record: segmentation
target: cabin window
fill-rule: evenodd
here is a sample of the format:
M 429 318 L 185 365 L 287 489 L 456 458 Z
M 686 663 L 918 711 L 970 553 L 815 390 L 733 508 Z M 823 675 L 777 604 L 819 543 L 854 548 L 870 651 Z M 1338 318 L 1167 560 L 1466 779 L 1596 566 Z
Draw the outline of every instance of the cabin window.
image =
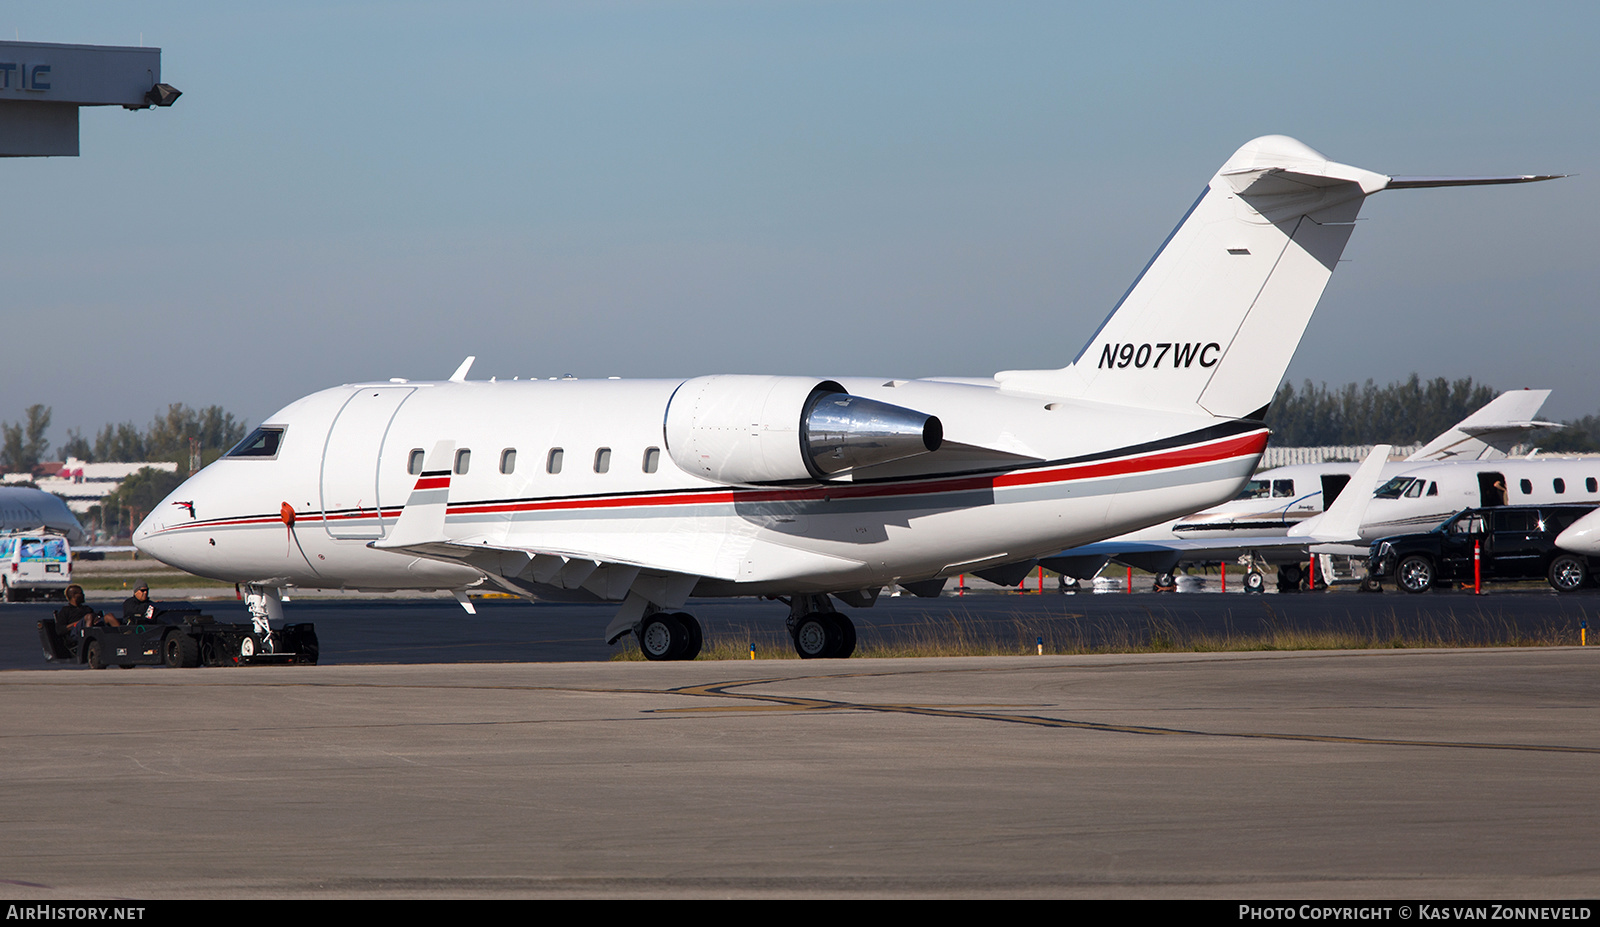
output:
M 608 472 L 610 467 L 611 449 L 602 447 L 596 450 L 594 458 L 594 463 L 593 468 L 595 473 L 604 473 Z
M 1585 482 L 1585 488 L 1588 493 L 1594 493 L 1600 490 L 1600 486 L 1597 486 L 1597 480 L 1593 477 L 1588 477 Z
M 1555 494 L 1564 494 L 1565 490 L 1565 483 L 1563 478 L 1554 478 L 1552 484 Z
M 467 473 L 470 467 L 471 449 L 459 449 L 455 455 L 455 459 L 454 472 L 459 475 Z
M 656 447 L 650 447 L 645 450 L 642 465 L 643 472 L 648 473 L 654 473 L 658 471 L 659 465 L 660 449 Z
M 557 447 L 550 450 L 547 457 L 547 473 L 552 474 L 560 474 L 562 467 L 564 452 L 562 448 Z
M 1292 479 L 1288 480 L 1274 480 L 1272 486 L 1272 498 L 1292 498 L 1294 495 L 1294 484 Z
M 424 464 L 424 451 L 420 448 L 416 448 L 411 450 L 408 456 L 407 471 L 411 475 L 421 475 Z
M 1532 484 L 1530 480 L 1526 479 L 1522 479 L 1519 484 L 1522 494 L 1527 495 L 1531 495 L 1532 491 Z
M 515 469 L 517 452 L 515 448 L 506 448 L 501 452 L 499 469 L 502 474 L 509 474 L 513 473 Z
M 227 457 L 244 458 L 271 459 L 277 456 L 284 431 L 283 428 L 260 427 L 251 432 L 247 437 L 227 453 Z
M 1270 494 L 1270 484 L 1268 480 L 1250 480 L 1244 489 L 1236 499 L 1243 500 L 1262 498 L 1267 498 Z

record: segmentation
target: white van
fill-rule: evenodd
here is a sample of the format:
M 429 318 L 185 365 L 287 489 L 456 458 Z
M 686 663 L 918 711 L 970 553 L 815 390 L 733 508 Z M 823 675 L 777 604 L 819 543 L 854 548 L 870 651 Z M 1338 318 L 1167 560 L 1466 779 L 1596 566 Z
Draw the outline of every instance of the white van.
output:
M 67 538 L 55 535 L 21 534 L 0 537 L 0 587 L 5 602 L 14 602 L 29 598 L 64 598 L 65 589 L 71 582 L 71 550 Z

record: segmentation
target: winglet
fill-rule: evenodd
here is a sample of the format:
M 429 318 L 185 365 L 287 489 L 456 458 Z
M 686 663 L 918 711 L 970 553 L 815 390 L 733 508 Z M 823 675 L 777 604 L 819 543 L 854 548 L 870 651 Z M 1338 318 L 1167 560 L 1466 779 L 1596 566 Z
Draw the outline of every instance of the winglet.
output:
M 468 372 L 476 359 L 475 356 L 467 356 L 461 364 L 449 378 L 449 382 L 464 382 Z
M 423 469 L 398 519 L 386 538 L 372 543 L 372 547 L 379 549 L 397 548 L 420 543 L 445 540 L 444 528 L 449 492 L 452 461 L 455 446 L 453 441 L 439 441 L 426 457 Z
M 1392 450 L 1392 445 L 1381 444 L 1375 446 L 1335 501 L 1322 515 L 1293 526 L 1287 531 L 1290 537 L 1309 537 L 1314 541 L 1322 543 L 1346 542 L 1360 537 L 1360 529 L 1366 511 L 1381 478 L 1383 468 Z

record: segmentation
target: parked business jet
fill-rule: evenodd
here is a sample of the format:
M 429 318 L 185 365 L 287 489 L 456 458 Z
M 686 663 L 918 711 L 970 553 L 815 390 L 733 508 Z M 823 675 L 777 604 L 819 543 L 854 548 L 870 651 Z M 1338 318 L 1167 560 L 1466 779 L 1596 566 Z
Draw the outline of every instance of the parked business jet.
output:
M 11 534 L 25 532 L 43 532 L 65 536 L 72 545 L 81 545 L 89 536 L 62 498 L 32 487 L 0 487 L 0 534 Z
M 1248 588 L 1261 588 L 1261 568 L 1277 564 L 1281 586 L 1297 586 L 1303 578 L 1300 565 L 1308 560 L 1310 540 L 1280 543 L 1298 524 L 1319 517 L 1342 493 L 1358 470 L 1358 462 L 1327 462 L 1284 466 L 1256 473 L 1236 498 L 1193 514 L 1083 547 L 1065 550 L 1047 559 L 1045 565 L 1081 579 L 1095 575 L 1109 558 L 1159 575 L 1156 585 L 1164 588 L 1172 582 L 1172 571 L 1184 565 L 1245 560 L 1252 572 L 1243 579 Z M 1504 392 L 1402 460 L 1381 460 L 1379 484 L 1425 463 L 1450 461 L 1483 462 L 1502 459 L 1535 430 L 1562 427 L 1560 423 L 1539 421 L 1535 417 L 1551 391 L 1523 389 Z M 1370 495 L 1377 484 L 1368 484 L 1365 491 Z
M 470 359 L 447 381 L 352 384 L 314 393 L 271 416 L 239 446 L 185 483 L 137 529 L 135 544 L 166 563 L 203 575 L 249 584 L 258 627 L 281 616 L 280 593 L 291 588 L 448 589 L 468 608 L 467 589 L 492 588 L 535 598 L 586 598 L 619 603 L 606 640 L 633 633 L 650 659 L 692 659 L 701 644 L 699 624 L 679 610 L 689 596 L 759 595 L 785 600 L 795 647 L 802 657 L 849 656 L 854 627 L 831 602 L 868 606 L 887 583 L 932 595 L 955 574 L 1016 563 L 1192 512 L 1235 496 L 1253 471 L 1268 437 L 1262 418 L 1368 196 L 1384 189 L 1535 181 L 1545 176 L 1401 179 L 1336 163 L 1294 139 L 1269 135 L 1246 144 L 1214 175 L 1167 241 L 1072 362 L 1062 369 L 1004 371 L 989 379 L 903 379 L 740 375 L 664 380 L 467 381 Z
M 1441 463 L 1418 466 L 1397 474 L 1377 489 L 1360 526 L 1360 538 L 1366 542 L 1393 535 L 1427 531 L 1466 508 L 1509 504 L 1514 505 L 1584 503 L 1600 505 L 1600 458 L 1527 457 L 1485 463 Z

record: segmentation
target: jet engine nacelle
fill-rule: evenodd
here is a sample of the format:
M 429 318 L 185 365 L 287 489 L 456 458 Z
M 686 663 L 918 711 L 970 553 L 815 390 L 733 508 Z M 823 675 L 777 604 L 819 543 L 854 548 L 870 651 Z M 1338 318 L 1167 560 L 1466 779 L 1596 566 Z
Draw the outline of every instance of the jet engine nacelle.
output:
M 726 375 L 695 378 L 682 383 L 669 401 L 665 419 L 665 438 L 669 455 L 682 470 L 723 483 L 750 484 L 824 480 L 844 472 L 935 451 L 942 444 L 943 430 L 938 417 L 849 394 L 836 382 L 803 377 Z

